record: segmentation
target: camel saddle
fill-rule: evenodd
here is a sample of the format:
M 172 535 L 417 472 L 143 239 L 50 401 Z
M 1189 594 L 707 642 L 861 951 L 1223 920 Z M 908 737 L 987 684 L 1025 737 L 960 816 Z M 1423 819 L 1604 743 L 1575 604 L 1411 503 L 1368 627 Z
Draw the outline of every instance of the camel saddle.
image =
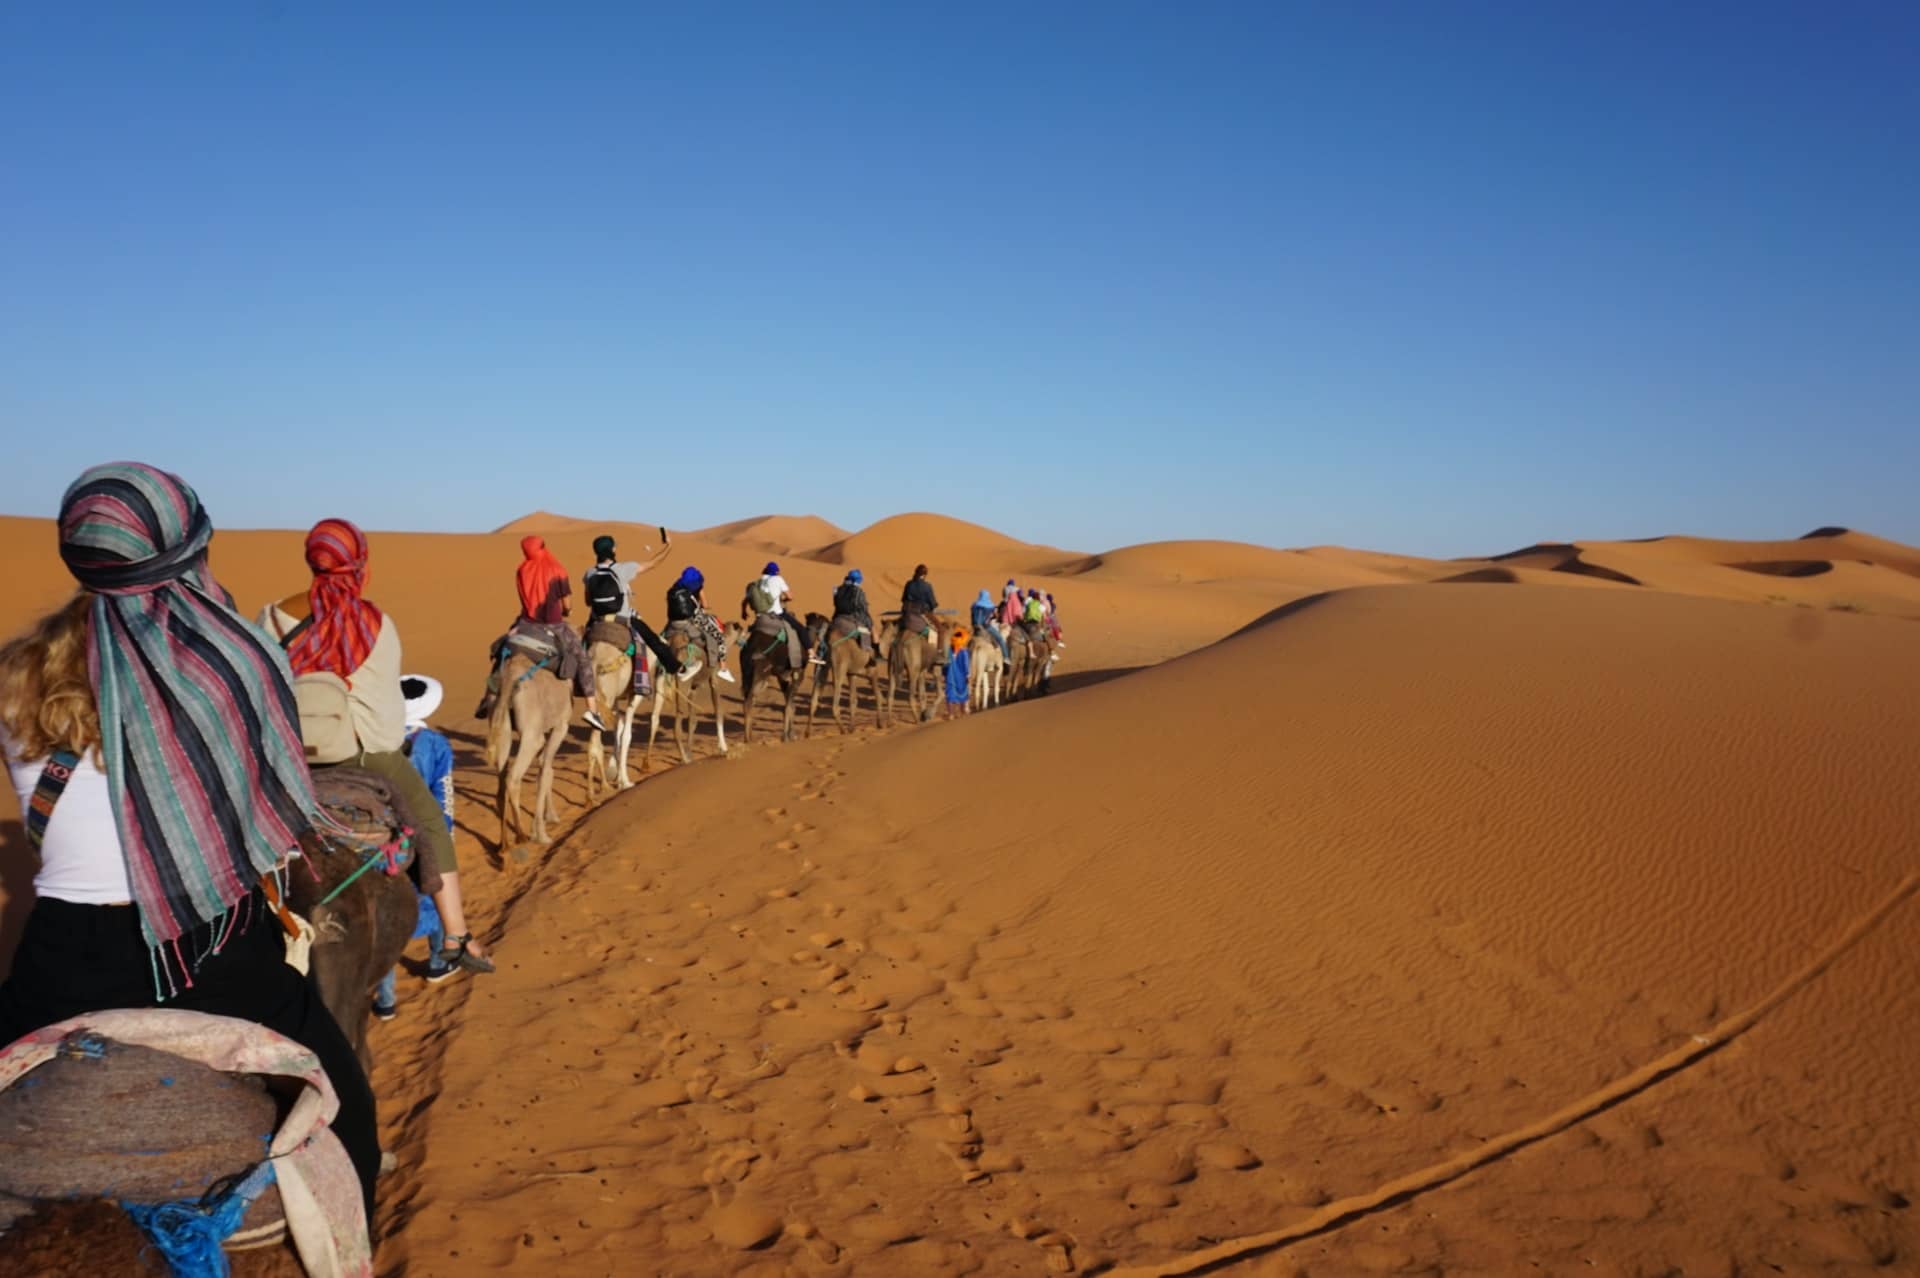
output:
M 424 820 L 444 820 L 437 809 L 423 814 L 410 811 L 404 799 L 380 775 L 346 764 L 311 768 L 314 797 L 332 818 L 345 828 L 346 836 L 359 844 L 382 847 L 394 841 L 401 828 L 416 831 L 427 828 Z M 396 854 L 396 864 L 403 868 L 412 853 L 409 849 Z M 329 849 L 337 846 L 333 840 L 327 839 Z
M 841 613 L 833 618 L 828 631 L 828 645 L 830 649 L 848 640 L 857 638 L 862 647 L 871 653 L 873 649 L 873 635 L 871 630 L 857 617 Z
M 936 629 L 932 617 L 923 611 L 915 609 L 902 612 L 899 623 L 902 634 L 912 634 L 924 637 L 932 642 L 937 640 Z
M 99 1198 L 148 1203 L 192 1197 L 229 1177 L 244 1174 L 260 1162 L 279 1123 L 279 1107 L 258 1075 L 223 1072 L 173 1054 L 111 1039 L 90 1030 L 75 1030 L 61 1041 L 57 1055 L 28 1071 L 0 1095 L 0 1198 L 29 1203 Z M 251 1204 L 230 1247 L 279 1236 L 285 1225 L 277 1184 L 271 1185 Z
M 520 618 L 503 640 L 504 651 L 498 655 L 502 659 L 515 654 L 522 655 L 551 671 L 564 683 L 572 685 L 577 673 L 575 660 L 554 633 L 557 627 Z
M 635 655 L 636 645 L 631 627 L 623 620 L 613 617 L 603 617 L 592 620 L 586 628 L 583 637 L 584 644 L 589 647 L 597 643 L 608 645 L 624 652 L 630 656 Z

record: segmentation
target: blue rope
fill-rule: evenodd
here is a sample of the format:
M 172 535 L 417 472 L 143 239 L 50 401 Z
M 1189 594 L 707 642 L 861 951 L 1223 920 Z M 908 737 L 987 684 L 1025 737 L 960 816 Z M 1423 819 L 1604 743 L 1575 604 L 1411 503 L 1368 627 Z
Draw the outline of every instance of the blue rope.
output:
M 121 1203 L 128 1216 L 166 1260 L 173 1278 L 228 1278 L 231 1269 L 221 1244 L 237 1230 L 250 1206 L 277 1177 L 272 1160 L 263 1160 L 247 1175 L 217 1195 L 211 1192 L 202 1198 L 149 1205 Z

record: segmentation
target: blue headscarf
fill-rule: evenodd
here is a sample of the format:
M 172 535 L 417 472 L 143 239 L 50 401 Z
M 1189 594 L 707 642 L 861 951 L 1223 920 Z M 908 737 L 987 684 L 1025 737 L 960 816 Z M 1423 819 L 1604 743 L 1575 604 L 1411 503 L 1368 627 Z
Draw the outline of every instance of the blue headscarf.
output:
M 687 566 L 683 571 L 678 579 L 676 584 L 695 592 L 701 591 L 704 586 L 704 578 L 700 571 L 694 566 Z

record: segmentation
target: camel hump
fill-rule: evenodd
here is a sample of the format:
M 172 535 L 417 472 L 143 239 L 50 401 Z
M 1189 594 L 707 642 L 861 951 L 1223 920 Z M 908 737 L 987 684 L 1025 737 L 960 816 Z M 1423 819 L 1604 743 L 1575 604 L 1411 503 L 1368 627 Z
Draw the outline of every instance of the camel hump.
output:
M 222 1179 L 245 1174 L 263 1159 L 280 1119 L 279 1106 L 256 1075 L 224 1072 L 167 1052 L 118 1041 L 84 1028 L 67 1034 L 52 1057 L 24 1073 L 0 1095 L 0 1196 L 36 1202 L 106 1198 L 124 1202 L 155 1203 L 196 1197 Z M 242 1228 L 250 1233 L 282 1219 L 277 1190 L 270 1189 L 250 1209 Z

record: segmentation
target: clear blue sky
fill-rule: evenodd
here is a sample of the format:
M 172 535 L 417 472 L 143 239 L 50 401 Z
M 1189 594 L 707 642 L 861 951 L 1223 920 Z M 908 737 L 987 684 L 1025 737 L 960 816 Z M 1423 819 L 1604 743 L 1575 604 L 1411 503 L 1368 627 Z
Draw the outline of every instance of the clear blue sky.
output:
M 0 8 L 0 512 L 45 514 L 84 464 L 129 455 L 181 470 L 227 526 L 293 526 L 336 512 L 381 528 L 483 529 L 534 508 L 698 526 L 762 512 L 816 512 L 851 527 L 900 510 L 935 509 L 1077 549 L 1188 535 L 1462 554 L 1569 536 L 1793 535 L 1832 521 L 1920 543 L 1920 8 L 1906 0 L 1842 3 L 1483 3 L 555 4 L 19 3 Z

